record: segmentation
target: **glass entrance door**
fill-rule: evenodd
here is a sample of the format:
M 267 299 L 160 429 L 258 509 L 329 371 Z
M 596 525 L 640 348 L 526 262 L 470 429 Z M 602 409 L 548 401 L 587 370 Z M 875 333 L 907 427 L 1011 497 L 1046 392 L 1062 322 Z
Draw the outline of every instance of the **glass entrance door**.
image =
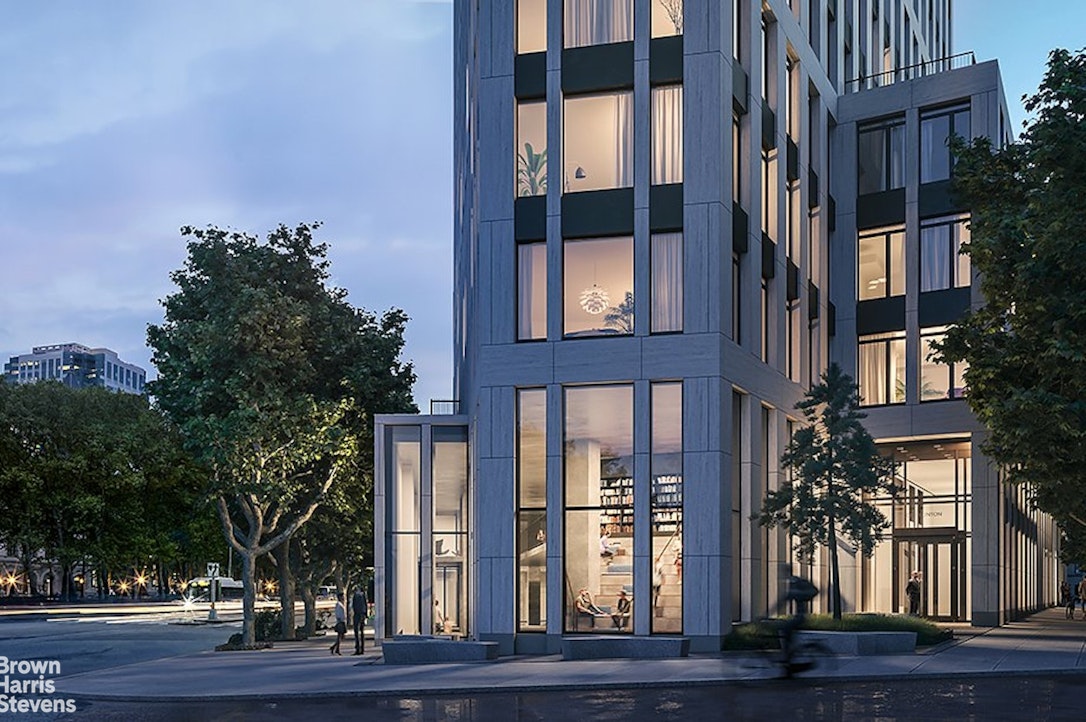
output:
M 896 530 L 894 541 L 894 596 L 899 600 L 898 609 L 902 612 L 908 612 L 908 599 L 905 592 L 905 587 L 912 572 L 919 571 L 921 575 L 921 586 L 920 615 L 926 617 L 943 621 L 963 621 L 967 618 L 966 609 L 966 577 L 968 568 L 964 535 L 956 533 L 935 533 L 931 529 L 921 532 Z

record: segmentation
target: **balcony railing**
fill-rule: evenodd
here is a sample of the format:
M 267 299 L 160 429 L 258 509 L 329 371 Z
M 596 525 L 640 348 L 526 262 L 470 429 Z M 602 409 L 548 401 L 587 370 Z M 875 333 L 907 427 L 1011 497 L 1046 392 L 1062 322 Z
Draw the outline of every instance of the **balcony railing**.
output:
M 430 415 L 456 415 L 460 413 L 460 404 L 459 400 L 432 400 L 430 402 Z
M 896 69 L 868 76 L 861 75 L 845 82 L 845 92 L 850 93 L 873 88 L 881 87 L 903 81 L 931 75 L 972 65 L 976 63 L 975 56 L 972 50 L 939 59 L 927 61 Z

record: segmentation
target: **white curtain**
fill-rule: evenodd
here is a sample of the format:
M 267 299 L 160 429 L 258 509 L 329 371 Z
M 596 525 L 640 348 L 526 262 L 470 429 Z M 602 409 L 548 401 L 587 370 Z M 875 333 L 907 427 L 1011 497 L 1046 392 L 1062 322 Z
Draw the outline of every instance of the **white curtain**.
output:
M 546 243 L 531 243 L 518 246 L 518 340 L 525 340 L 546 338 L 545 313 L 539 313 L 544 310 L 545 296 L 545 280 L 542 289 L 536 287 L 537 276 L 541 280 L 545 279 L 545 274 L 540 273 L 540 264 L 545 269 L 546 255 Z
M 682 330 L 683 314 L 683 233 L 653 234 L 651 243 L 652 269 L 652 293 L 651 332 L 673 332 Z
M 683 159 L 683 97 L 681 85 L 652 88 L 652 164 L 651 183 L 656 184 L 682 183 Z
M 950 288 L 948 237 L 949 226 L 943 226 L 921 228 L 921 292 Z
M 628 41 L 633 40 L 633 23 L 632 0 L 564 0 L 564 47 L 572 47 Z
M 886 347 L 884 342 L 863 343 L 859 347 L 859 391 L 865 405 L 879 405 L 888 403 L 886 381 L 888 370 L 886 366 Z
M 633 139 L 632 92 L 623 92 L 615 95 L 615 157 L 616 161 L 615 174 L 615 188 L 631 187 L 633 183 L 632 152 Z

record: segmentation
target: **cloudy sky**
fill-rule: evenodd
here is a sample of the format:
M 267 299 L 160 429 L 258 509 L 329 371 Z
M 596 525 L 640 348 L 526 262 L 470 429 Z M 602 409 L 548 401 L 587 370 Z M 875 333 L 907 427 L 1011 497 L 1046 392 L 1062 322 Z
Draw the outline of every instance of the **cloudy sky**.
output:
M 0 360 L 45 344 L 71 341 L 109 347 L 151 371 L 144 327 L 161 319 L 160 299 L 172 290 L 167 274 L 184 261 L 179 226 L 215 224 L 263 233 L 280 222 L 324 221 L 320 238 L 331 244 L 333 283 L 349 290 L 351 302 L 377 312 L 396 305 L 411 316 L 406 355 L 417 364 L 419 405 L 451 395 L 452 73 L 452 0 L 245 0 L 150 2 L 143 0 L 0 0 L 0 329 Z M 1085 45 L 1086 4 L 1078 0 L 956 0 L 956 49 L 975 49 L 979 60 L 999 57 L 1016 126 L 1024 116 L 1017 99 L 1037 86 L 1049 48 Z

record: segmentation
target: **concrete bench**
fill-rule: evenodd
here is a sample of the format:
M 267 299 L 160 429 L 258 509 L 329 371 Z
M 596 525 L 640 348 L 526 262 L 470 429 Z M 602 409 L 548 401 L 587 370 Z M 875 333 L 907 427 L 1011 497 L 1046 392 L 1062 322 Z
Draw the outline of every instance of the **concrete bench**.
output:
M 799 630 L 797 634 L 797 642 L 801 644 L 810 641 L 817 641 L 823 644 L 836 654 L 850 656 L 895 654 L 911 654 L 915 652 L 917 636 L 915 632 L 898 631 L 870 632 Z
M 382 650 L 385 664 L 430 664 L 464 662 L 484 662 L 496 660 L 499 655 L 499 646 L 497 642 L 457 641 L 419 635 L 402 635 L 382 642 Z
M 580 636 L 576 637 L 564 637 L 562 641 L 562 652 L 564 660 L 576 660 L 618 658 L 640 658 L 653 659 L 686 657 L 689 653 L 689 639 L 677 637 L 594 636 Z

